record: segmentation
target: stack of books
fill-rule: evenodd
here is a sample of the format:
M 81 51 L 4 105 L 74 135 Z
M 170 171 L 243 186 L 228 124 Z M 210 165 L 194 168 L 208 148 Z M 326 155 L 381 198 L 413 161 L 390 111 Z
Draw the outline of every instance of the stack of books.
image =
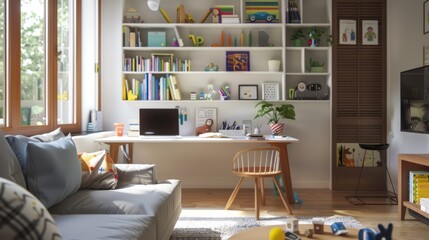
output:
M 222 15 L 221 22 L 223 24 L 229 24 L 240 23 L 240 19 L 239 19 L 238 15 Z
M 296 3 L 292 0 L 290 0 L 288 3 L 286 11 L 286 23 L 301 23 L 301 20 L 298 7 Z
M 420 204 L 420 199 L 423 198 L 429 198 L 429 171 L 410 171 L 409 174 L 409 201 L 416 204 Z

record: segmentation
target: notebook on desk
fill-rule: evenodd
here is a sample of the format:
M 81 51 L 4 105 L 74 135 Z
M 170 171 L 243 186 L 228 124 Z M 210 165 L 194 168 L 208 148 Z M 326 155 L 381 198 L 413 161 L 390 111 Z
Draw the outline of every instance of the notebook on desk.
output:
M 166 108 L 140 108 L 139 111 L 139 120 L 140 138 L 158 138 L 162 139 L 177 138 L 181 138 L 179 131 L 179 120 L 178 116 L 179 112 L 176 108 L 172 109 Z

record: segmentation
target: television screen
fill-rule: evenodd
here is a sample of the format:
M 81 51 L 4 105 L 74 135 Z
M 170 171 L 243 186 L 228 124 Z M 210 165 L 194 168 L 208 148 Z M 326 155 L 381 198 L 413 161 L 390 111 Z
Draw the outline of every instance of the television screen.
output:
M 401 114 L 401 131 L 423 133 L 429 133 L 429 66 L 425 66 L 401 72 L 400 81 Z

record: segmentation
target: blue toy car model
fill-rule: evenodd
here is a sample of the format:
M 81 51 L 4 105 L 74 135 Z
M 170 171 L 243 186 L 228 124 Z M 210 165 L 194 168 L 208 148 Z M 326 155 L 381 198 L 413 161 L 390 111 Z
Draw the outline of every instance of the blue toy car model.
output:
M 266 12 L 256 12 L 256 13 L 249 15 L 248 18 L 250 22 L 254 22 L 258 20 L 264 20 L 268 22 L 272 22 L 273 18 L 274 20 L 276 16 L 268 13 Z

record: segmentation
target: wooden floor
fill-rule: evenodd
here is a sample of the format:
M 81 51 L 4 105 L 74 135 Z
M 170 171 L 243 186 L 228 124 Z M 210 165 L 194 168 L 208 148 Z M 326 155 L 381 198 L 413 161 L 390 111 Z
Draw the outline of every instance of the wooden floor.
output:
M 361 206 L 353 205 L 344 198 L 351 193 L 339 192 L 333 192 L 326 190 L 294 189 L 302 200 L 302 205 L 295 204 L 292 209 L 294 216 L 330 216 L 334 215 L 353 216 L 366 227 L 370 227 L 378 230 L 377 225 L 380 223 L 386 226 L 390 223 L 394 224 L 393 231 L 393 239 L 429 239 L 429 226 L 415 219 L 407 214 L 407 221 L 400 221 L 398 214 L 398 205 L 369 205 Z M 220 210 L 224 208 L 233 189 L 182 189 L 182 206 L 184 211 L 202 209 L 216 209 Z M 252 189 L 241 189 L 237 197 L 230 210 L 231 213 L 249 216 L 254 216 L 254 193 Z M 266 197 L 266 206 L 261 206 L 261 218 L 268 215 L 281 216 L 287 216 L 286 212 L 280 198 L 274 195 L 271 190 L 267 190 Z

